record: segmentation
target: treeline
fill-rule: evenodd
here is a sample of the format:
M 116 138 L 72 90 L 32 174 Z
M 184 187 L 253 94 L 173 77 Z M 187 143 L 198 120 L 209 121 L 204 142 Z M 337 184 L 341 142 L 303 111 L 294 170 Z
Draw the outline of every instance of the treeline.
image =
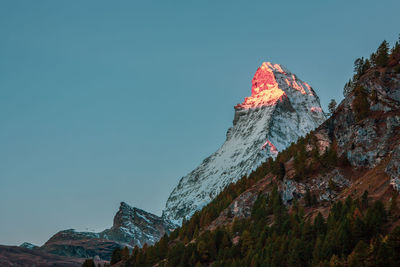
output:
M 376 51 L 369 56 L 371 57 L 364 59 L 363 57 L 355 59 L 354 66 L 354 75 L 345 86 L 345 95 L 346 97 L 346 92 L 353 91 L 355 96 L 352 105 L 356 121 L 360 121 L 369 116 L 370 110 L 370 103 L 376 103 L 378 99 L 378 95 L 376 91 L 368 92 L 360 83 L 360 78 L 367 73 L 370 72 L 373 77 L 378 78 L 388 71 L 396 73 L 400 73 L 400 36 L 398 40 L 391 49 L 387 41 L 383 41 Z
M 276 176 L 281 181 L 286 173 L 286 169 L 285 164 L 291 160 L 294 162 L 295 174 L 294 179 L 298 181 L 305 181 L 314 174 L 319 171 L 327 170 L 337 165 L 344 166 L 348 165 L 347 159 L 344 154 L 341 158 L 337 158 L 336 145 L 334 141 L 321 155 L 317 141 L 313 131 L 304 137 L 299 138 L 298 143 L 293 143 L 286 149 L 278 154 L 275 160 L 270 158 L 248 176 L 244 176 L 235 183 L 228 185 L 220 194 L 201 210 L 196 212 L 189 220 L 182 223 L 182 227 L 171 233 L 171 238 L 180 238 L 185 244 L 198 236 L 199 231 L 217 218 L 221 212 L 231 204 L 233 200 L 260 180 L 266 177 L 269 172 Z M 306 146 L 311 148 L 308 152 Z
M 381 202 L 369 203 L 367 193 L 359 200 L 348 199 L 334 204 L 327 219 L 320 214 L 313 220 L 304 218 L 304 209 L 294 200 L 290 212 L 283 203 L 276 186 L 269 195 L 259 195 L 253 206 L 251 218 L 245 219 L 234 219 L 233 223 L 210 232 L 204 230 L 234 199 L 271 172 L 279 181 L 285 177 L 288 165 L 292 164 L 295 171 L 293 179 L 304 182 L 313 175 L 338 166 L 343 167 L 350 166 L 344 153 L 341 157 L 337 156 L 336 143 L 333 137 L 330 146 L 324 151 L 320 152 L 317 138 L 312 132 L 278 154 L 275 160 L 270 158 L 249 175 L 228 186 L 212 201 L 200 211 L 196 212 L 189 220 L 183 222 L 182 226 L 163 238 L 153 246 L 136 247 L 131 253 L 126 249 L 118 249 L 113 253 L 111 264 L 121 261 L 127 266 L 192 266 L 301 266 L 400 266 L 400 228 L 396 228 L 389 234 L 385 234 L 386 225 L 394 211 L 397 210 L 395 197 L 388 211 Z M 370 115 L 369 106 L 371 101 L 377 101 L 377 95 L 366 91 L 359 83 L 360 76 L 372 71 L 383 71 L 388 68 L 400 73 L 400 46 L 398 41 L 390 50 L 387 42 L 383 42 L 375 53 L 368 59 L 357 59 L 355 63 L 355 75 L 347 86 L 351 86 L 355 96 L 352 105 L 356 120 L 361 120 Z M 308 190 L 304 198 L 306 207 L 316 205 L 316 198 Z
M 181 227 L 172 232 L 170 236 L 164 235 L 160 241 L 153 246 L 145 246 L 141 249 L 135 248 L 128 258 L 126 250 L 115 250 L 111 263 L 115 263 L 121 260 L 125 261 L 127 266 L 151 266 L 157 263 L 167 266 L 201 266 L 212 262 L 213 264 L 236 263 L 243 267 L 241 259 L 249 245 L 258 242 L 254 237 L 259 235 L 257 226 L 266 225 L 265 220 L 269 216 L 269 220 L 280 226 L 286 224 L 286 220 L 291 219 L 276 188 L 273 189 L 269 197 L 260 195 L 254 205 L 251 218 L 247 220 L 235 220 L 231 226 L 226 228 L 220 228 L 214 231 L 204 231 L 205 227 L 218 217 L 221 212 L 231 204 L 234 199 L 270 173 L 281 179 L 286 175 L 285 164 L 293 159 L 295 171 L 295 180 L 304 181 L 315 172 L 324 170 L 336 166 L 340 161 L 336 154 L 336 146 L 334 142 L 320 155 L 316 138 L 313 132 L 301 138 L 279 154 L 275 160 L 270 158 L 249 175 L 242 178 L 226 187 L 217 197 L 201 210 L 196 212 L 188 221 L 184 221 Z M 316 204 L 315 196 L 307 192 L 305 199 L 306 207 Z M 236 239 L 241 241 L 236 244 L 232 241 Z M 281 229 L 275 226 L 270 229 Z M 251 246 L 252 250 L 257 248 Z
M 152 266 L 157 263 L 162 266 L 279 266 L 399 266 L 400 260 L 400 227 L 395 228 L 388 236 L 384 234 L 385 225 L 390 219 L 390 212 L 386 210 L 382 202 L 378 201 L 370 204 L 366 193 L 361 200 L 353 200 L 349 197 L 343 202 L 334 203 L 327 220 L 319 212 L 314 221 L 305 219 L 303 208 L 295 202 L 289 212 L 283 203 L 276 187 L 269 196 L 260 195 L 254 205 L 251 218 L 240 220 L 235 220 L 232 225 L 219 228 L 214 231 L 204 231 L 192 242 L 186 243 L 179 238 L 164 236 L 154 247 L 135 248 L 125 262 L 125 266 Z M 390 209 L 398 209 L 393 205 Z
M 355 59 L 354 66 L 354 74 L 353 79 L 349 80 L 348 84 L 353 84 L 357 82 L 359 78 L 370 70 L 374 68 L 378 69 L 387 68 L 393 68 L 396 73 L 400 73 L 400 35 L 398 40 L 391 49 L 389 43 L 385 40 L 382 42 L 375 52 L 372 53 L 368 59 L 363 57 Z
M 286 169 L 285 165 L 293 159 L 293 165 L 295 172 L 294 179 L 297 181 L 305 181 L 314 174 L 331 168 L 338 165 L 343 167 L 349 164 L 345 156 L 338 159 L 335 140 L 323 151 L 321 151 L 314 130 L 304 137 L 300 137 L 296 143 L 292 143 L 288 148 L 278 154 L 277 158 L 275 160 L 269 159 L 268 162 L 271 172 L 276 175 L 278 179 L 282 180 L 286 174 Z

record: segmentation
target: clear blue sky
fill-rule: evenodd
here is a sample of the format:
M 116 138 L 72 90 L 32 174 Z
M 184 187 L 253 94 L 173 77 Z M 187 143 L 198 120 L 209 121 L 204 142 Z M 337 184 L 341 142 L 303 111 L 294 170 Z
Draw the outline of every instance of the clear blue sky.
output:
M 367 56 L 385 39 L 393 43 L 400 31 L 400 1 L 261 1 L 139 1 L 79 1 L 0 1 L 0 244 L 19 244 L 26 241 L 40 245 L 57 231 L 69 228 L 99 230 L 109 227 L 121 200 L 159 215 L 170 192 L 180 179 L 223 143 L 225 134 L 233 119 L 233 106 L 250 94 L 251 78 L 262 61 L 271 61 L 282 64 L 314 87 L 325 108 L 331 98 L 341 101 L 343 84 L 351 77 L 354 58 Z

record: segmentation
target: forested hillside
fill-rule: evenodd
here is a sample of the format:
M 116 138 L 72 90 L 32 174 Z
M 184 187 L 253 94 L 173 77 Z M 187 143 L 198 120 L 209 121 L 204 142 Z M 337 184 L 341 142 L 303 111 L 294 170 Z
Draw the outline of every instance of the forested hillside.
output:
M 385 40 L 368 59 L 360 58 L 355 61 L 355 75 L 345 86 L 345 98 L 337 107 L 332 100 L 330 107 L 331 117 L 318 128 L 279 154 L 275 160 L 271 158 L 249 175 L 228 186 L 210 203 L 168 236 L 166 234 L 156 245 L 137 248 L 130 252 L 127 248 L 114 250 L 111 264 L 117 266 L 349 266 L 400 266 L 400 215 L 398 195 L 400 168 L 400 45 L 398 41 L 391 49 Z

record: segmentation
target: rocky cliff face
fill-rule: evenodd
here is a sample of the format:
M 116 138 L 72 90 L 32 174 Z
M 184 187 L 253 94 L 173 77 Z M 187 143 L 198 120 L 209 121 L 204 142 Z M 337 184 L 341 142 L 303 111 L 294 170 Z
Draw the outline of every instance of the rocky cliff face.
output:
M 379 78 L 375 77 L 375 72 L 370 72 L 363 76 L 359 82 L 368 97 L 370 116 L 361 121 L 357 122 L 353 103 L 355 96 L 353 91 L 350 91 L 348 95 L 339 106 L 337 112 L 326 125 L 325 129 L 330 135 L 334 135 L 337 141 L 339 155 L 346 153 L 347 157 L 353 166 L 358 167 L 367 167 L 371 168 L 376 166 L 387 156 L 389 152 L 394 151 L 393 146 L 397 140 L 393 140 L 394 136 L 400 125 L 400 118 L 397 113 L 400 108 L 399 101 L 400 103 L 400 78 L 399 74 L 389 73 L 382 73 Z
M 248 174 L 269 157 L 275 157 L 277 153 L 321 124 L 325 119 L 319 102 L 319 98 L 311 87 L 281 65 L 265 62 L 257 70 L 252 81 L 251 97 L 245 98 L 244 102 L 235 106 L 235 113 L 233 125 L 228 131 L 225 143 L 213 154 L 207 158 L 195 169 L 190 173 L 182 178 L 167 200 L 166 207 L 163 213 L 164 217 L 178 224 L 185 218 L 189 217 L 195 212 L 211 201 L 224 187 Z
M 58 232 L 53 236 L 39 249 L 46 252 L 63 256 L 67 256 L 83 258 L 92 258 L 97 257 L 104 260 L 109 260 L 113 251 L 118 247 L 122 247 L 126 246 L 131 247 L 137 246 L 141 247 L 145 244 L 151 245 L 158 241 L 166 232 L 168 234 L 176 226 L 160 217 L 137 208 L 132 207 L 122 201 L 120 207 L 114 218 L 114 222 L 112 227 L 99 233 L 87 232 L 78 232 L 72 229 Z
M 141 247 L 145 244 L 151 245 L 158 241 L 165 233 L 169 234 L 176 226 L 160 217 L 137 208 L 131 207 L 125 203 L 122 202 L 119 210 L 114 218 L 114 223 L 112 227 L 100 233 L 100 236 L 105 239 L 118 241 L 119 242 L 125 243 L 131 246 L 137 246 Z
M 333 117 L 328 129 L 332 132 L 337 140 L 338 150 L 339 155 L 344 153 L 354 168 L 366 168 L 370 169 L 381 165 L 385 166 L 384 172 L 390 179 L 390 183 L 396 191 L 400 191 L 400 139 L 399 135 L 400 129 L 400 74 L 389 68 L 379 70 L 371 71 L 362 76 L 359 82 L 368 97 L 369 107 L 369 116 L 361 121 L 355 121 L 354 99 L 355 95 L 353 90 L 349 94 L 339 106 L 337 114 Z
M 396 73 L 390 69 L 373 69 L 361 76 L 357 84 L 363 90 L 367 104 L 366 117 L 357 120 L 357 110 L 354 103 L 357 92 L 354 88 L 345 88 L 345 97 L 332 116 L 317 129 L 313 134 L 319 142 L 321 152 L 329 146 L 334 146 L 337 151 L 337 157 L 348 160 L 349 167 L 336 167 L 325 173 L 318 173 L 303 183 L 292 182 L 297 185 L 294 191 L 299 196 L 304 195 L 304 191 L 299 188 L 307 188 L 317 196 L 319 201 L 334 201 L 347 196 L 359 196 L 366 190 L 377 199 L 389 199 L 392 195 L 394 189 L 400 192 L 400 74 Z M 288 188 L 282 187 L 283 199 Z M 284 182 L 289 182 L 291 177 L 286 176 Z M 334 189 L 329 184 L 334 184 Z M 294 198 L 289 196 L 289 200 Z

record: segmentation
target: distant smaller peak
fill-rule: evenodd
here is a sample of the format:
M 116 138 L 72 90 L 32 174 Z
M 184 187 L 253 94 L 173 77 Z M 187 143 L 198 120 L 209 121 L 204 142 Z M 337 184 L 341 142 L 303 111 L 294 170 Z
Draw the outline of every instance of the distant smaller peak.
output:
M 125 202 L 120 202 L 120 209 L 138 209 L 136 208 L 131 206 Z
M 76 229 L 70 228 L 72 229 L 68 229 L 60 231 L 61 232 L 76 232 Z
M 120 207 L 130 207 L 127 203 L 122 201 L 121 203 L 120 201 Z
M 33 249 L 38 247 L 38 246 L 28 242 L 23 242 L 25 243 L 22 243 L 19 247 L 30 249 Z
M 125 202 L 120 202 L 120 206 L 119 211 L 123 213 L 148 213 L 146 212 L 141 209 L 131 206 Z

